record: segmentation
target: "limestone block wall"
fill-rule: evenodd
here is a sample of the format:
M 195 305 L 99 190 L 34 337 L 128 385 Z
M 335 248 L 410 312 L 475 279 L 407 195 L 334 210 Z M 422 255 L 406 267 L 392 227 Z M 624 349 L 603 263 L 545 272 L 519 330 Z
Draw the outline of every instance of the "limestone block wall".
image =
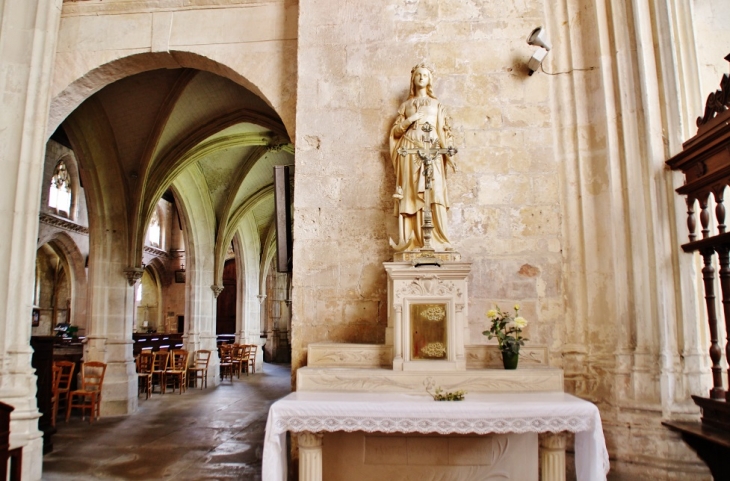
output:
M 79 2 L 65 0 L 55 59 L 56 64 L 51 92 L 53 99 L 48 125 L 48 135 L 85 99 L 109 83 L 133 74 L 152 69 L 186 67 L 207 70 L 231 79 L 257 94 L 276 110 L 292 136 L 296 86 L 296 35 L 297 3 L 292 0 L 274 0 L 252 3 L 245 0 L 199 0 L 188 2 L 147 0 L 134 1 L 114 0 Z
M 406 98 L 411 67 L 424 59 L 436 67 L 435 93 L 450 109 L 461 171 L 449 177 L 451 241 L 472 267 L 468 318 L 472 344 L 483 342 L 484 312 L 496 302 L 506 309 L 519 301 L 529 322 L 529 341 L 548 346 L 551 365 L 566 369 L 566 389 L 600 405 L 615 473 L 671 479 L 672 473 L 700 476 L 704 468 L 678 438 L 661 427 L 662 418 L 695 416 L 688 394 L 702 391 L 704 352 L 702 327 L 697 325 L 697 293 L 692 283 L 693 263 L 676 248 L 682 224 L 681 204 L 673 195 L 676 179 L 665 170 L 664 161 L 681 146 L 700 104 L 695 49 L 690 0 L 603 2 L 590 0 L 553 2 L 379 1 L 357 3 L 300 1 L 294 226 L 293 328 L 293 371 L 307 363 L 307 344 L 317 341 L 382 343 L 387 313 L 383 263 L 392 255 L 387 241 L 397 233 L 392 211 L 393 178 L 386 138 L 399 104 Z M 538 24 L 547 26 L 554 44 L 543 71 L 529 77 L 524 66 L 532 51 L 524 39 Z
M 708 0 L 704 1 L 692 0 L 693 20 L 697 26 L 695 30 L 699 66 L 701 78 L 701 91 L 704 100 L 708 94 L 718 89 L 720 80 L 723 74 L 729 72 L 728 64 L 724 59 L 730 52 L 730 31 L 727 27 L 730 21 L 730 9 L 724 0 Z
M 552 141 L 548 75 L 528 76 L 526 64 L 533 50 L 524 40 L 533 28 L 544 23 L 543 2 L 466 2 L 455 0 L 436 2 L 320 2 L 300 1 L 295 207 L 293 370 L 306 363 L 306 344 L 316 341 L 357 342 L 383 342 L 386 322 L 386 280 L 382 263 L 392 258 L 388 237 L 397 238 L 397 223 L 393 211 L 394 174 L 386 140 L 398 107 L 407 97 L 412 66 L 424 60 L 436 67 L 435 94 L 449 109 L 456 143 L 458 172 L 449 174 L 451 240 L 465 261 L 473 262 L 469 308 L 470 344 L 485 342 L 486 312 L 495 302 L 508 309 L 518 301 L 530 323 L 529 337 L 534 342 L 551 346 L 553 365 L 560 365 L 562 297 L 560 178 Z

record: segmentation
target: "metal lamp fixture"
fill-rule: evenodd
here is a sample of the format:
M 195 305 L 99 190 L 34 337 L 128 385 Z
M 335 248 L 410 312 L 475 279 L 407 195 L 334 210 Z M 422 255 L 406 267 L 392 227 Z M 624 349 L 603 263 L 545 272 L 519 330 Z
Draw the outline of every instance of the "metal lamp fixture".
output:
M 551 44 L 547 37 L 546 33 L 542 26 L 541 26 L 534 29 L 527 38 L 527 44 L 540 47 L 534 53 L 528 62 L 529 75 L 531 75 L 540 68 L 542 63 L 548 52 L 551 48 Z

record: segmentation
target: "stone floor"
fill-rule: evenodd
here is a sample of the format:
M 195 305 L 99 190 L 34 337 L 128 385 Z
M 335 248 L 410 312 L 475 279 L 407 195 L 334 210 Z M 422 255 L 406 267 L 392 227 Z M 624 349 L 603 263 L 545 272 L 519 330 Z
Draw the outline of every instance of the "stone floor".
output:
M 121 417 L 103 417 L 92 424 L 73 416 L 68 423 L 58 420 L 53 453 L 44 456 L 42 479 L 51 481 L 62 480 L 155 480 L 167 478 L 178 480 L 220 480 L 229 479 L 260 480 L 264 431 L 269 405 L 290 392 L 290 365 L 265 364 L 263 372 L 225 382 L 216 388 L 200 389 L 189 389 L 183 394 L 154 394 L 146 401 L 142 395 L 139 399 L 139 409 L 134 415 Z

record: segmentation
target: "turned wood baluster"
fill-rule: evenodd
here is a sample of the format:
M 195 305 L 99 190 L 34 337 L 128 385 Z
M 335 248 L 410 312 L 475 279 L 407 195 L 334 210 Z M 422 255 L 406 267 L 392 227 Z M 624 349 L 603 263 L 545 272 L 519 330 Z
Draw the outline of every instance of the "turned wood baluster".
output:
M 686 199 L 688 217 L 687 218 L 687 224 L 689 232 L 689 241 L 691 242 L 695 241 L 697 237 L 696 230 L 697 221 L 694 209 L 695 199 L 689 196 Z
M 699 199 L 701 210 L 700 214 L 701 230 L 703 239 L 709 237 L 710 230 L 709 227 L 710 215 L 708 207 L 709 196 Z
M 725 215 L 726 213 L 723 201 L 724 193 L 724 185 L 723 187 L 714 192 L 714 196 L 716 204 L 715 210 L 717 223 L 718 227 L 718 234 L 722 234 L 726 232 L 725 219 Z
M 720 262 L 720 270 L 719 274 L 722 292 L 722 296 L 723 312 L 725 320 L 726 334 L 726 343 L 725 352 L 726 358 L 730 366 L 730 245 L 724 245 L 717 249 Z M 730 401 L 730 391 L 725 393 L 726 401 Z M 730 367 L 727 372 L 729 385 L 730 385 Z
M 720 361 L 722 353 L 718 340 L 717 317 L 715 306 L 715 295 L 714 291 L 715 275 L 715 270 L 712 264 L 712 258 L 715 250 L 709 248 L 701 251 L 704 262 L 704 266 L 702 270 L 704 283 L 706 304 L 708 319 L 710 330 L 711 344 L 709 352 L 712 363 L 713 388 L 709 391 L 711 399 L 724 399 L 725 397 L 722 380 L 722 369 L 720 365 Z

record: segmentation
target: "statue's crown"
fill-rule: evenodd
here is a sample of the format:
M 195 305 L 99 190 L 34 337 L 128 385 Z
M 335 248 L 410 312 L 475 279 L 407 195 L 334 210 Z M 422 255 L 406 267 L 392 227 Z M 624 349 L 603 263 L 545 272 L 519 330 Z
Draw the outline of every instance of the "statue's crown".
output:
M 414 66 L 411 71 L 411 76 L 417 69 L 422 68 L 428 69 L 432 76 L 433 76 L 435 72 L 434 68 L 430 65 L 424 62 L 421 62 Z

